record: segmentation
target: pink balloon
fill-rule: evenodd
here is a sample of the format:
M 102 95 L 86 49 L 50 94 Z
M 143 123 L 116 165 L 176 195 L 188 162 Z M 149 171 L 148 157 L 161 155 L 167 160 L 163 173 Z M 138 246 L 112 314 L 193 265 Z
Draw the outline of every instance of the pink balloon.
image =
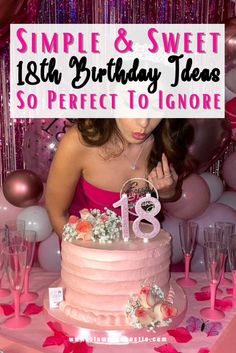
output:
M 225 181 L 232 189 L 236 190 L 236 173 L 235 175 L 236 167 L 236 152 L 231 153 L 228 158 L 224 161 L 223 166 L 223 177 Z
M 46 182 L 50 166 L 58 144 L 62 136 L 66 131 L 66 129 L 73 124 L 67 119 L 34 119 L 31 123 L 27 128 L 24 137 L 23 147 L 22 148 L 23 158 L 26 165 L 27 169 L 31 170 L 41 177 L 42 182 Z
M 170 233 L 172 237 L 172 243 L 171 241 L 172 247 L 171 245 L 172 250 L 171 257 L 171 263 L 174 264 L 179 263 L 183 258 L 183 253 L 181 247 L 179 232 L 179 223 L 182 221 L 178 219 L 170 216 L 166 216 L 164 222 L 163 220 L 162 225 L 163 229 Z
M 38 251 L 38 260 L 41 267 L 45 270 L 51 272 L 60 272 L 61 268 L 61 260 L 60 243 L 59 239 L 56 233 L 54 231 L 48 238 L 40 243 Z
M 43 192 L 43 185 L 40 177 L 33 172 L 29 170 L 15 170 L 7 175 L 3 183 L 3 191 L 6 198 L 10 203 L 17 207 L 26 207 L 37 204 L 41 197 Z
M 193 219 L 191 220 L 197 223 L 199 227 L 198 238 L 197 240 L 199 244 L 203 245 L 204 243 L 203 229 L 206 227 L 210 226 L 214 226 L 215 222 L 221 221 L 225 222 L 229 222 L 236 223 L 236 212 L 230 207 L 229 206 L 218 203 L 213 203 L 209 205 L 209 207 L 200 216 Z
M 234 97 L 226 103 L 225 108 L 226 112 L 226 116 L 233 130 L 234 129 L 236 128 L 236 97 Z M 236 69 L 235 67 L 235 73 L 234 73 L 236 76 Z M 235 94 L 236 96 L 236 93 Z
M 0 227 L 4 226 L 5 222 L 11 220 L 15 220 L 20 212 L 22 211 L 22 208 L 14 206 L 7 201 L 3 193 L 3 191 L 1 187 L 0 189 Z
M 191 174 L 190 176 L 183 181 L 182 190 L 182 196 L 178 201 L 174 202 L 164 203 L 164 207 L 168 213 L 168 215 L 181 219 L 190 219 L 199 216 L 208 207 L 210 200 L 210 192 L 209 188 L 204 180 L 199 175 L 195 174 Z
M 194 140 L 189 148 L 189 153 L 194 156 L 199 163 L 199 167 L 198 169 L 200 173 L 208 169 L 212 164 L 215 161 L 220 157 L 229 143 L 231 138 L 231 128 L 229 122 L 225 119 L 205 119 L 188 119 L 190 123 L 194 129 Z

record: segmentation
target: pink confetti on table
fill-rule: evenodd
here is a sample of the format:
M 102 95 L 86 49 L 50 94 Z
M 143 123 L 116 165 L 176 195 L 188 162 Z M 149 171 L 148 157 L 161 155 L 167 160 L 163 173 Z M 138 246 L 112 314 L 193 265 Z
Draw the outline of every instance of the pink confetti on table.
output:
M 210 352 L 208 348 L 204 347 L 203 347 L 199 349 L 198 353 L 209 353 Z
M 195 292 L 194 295 L 196 300 L 199 301 L 203 301 L 210 300 L 210 291 L 204 291 L 200 292 Z
M 177 329 L 169 330 L 167 330 L 167 331 L 169 335 L 174 337 L 177 342 L 181 343 L 185 343 L 189 342 L 192 338 L 191 334 L 190 334 L 189 330 L 183 327 L 178 327 Z
M 215 304 L 215 308 L 219 310 L 226 311 L 232 309 L 232 301 L 229 299 L 216 299 Z
M 3 315 L 8 316 L 14 313 L 14 309 L 13 305 L 7 304 L 0 304 L 0 308 L 2 309 Z M 1 314 L 1 310 L 0 312 Z
M 53 332 L 55 334 L 52 336 L 48 336 L 44 341 L 42 346 L 44 347 L 51 346 L 59 346 L 63 344 L 64 348 L 63 353 L 92 353 L 93 351 L 93 347 L 88 345 L 86 342 L 87 341 L 71 342 L 69 341 L 69 337 L 61 330 L 61 326 L 59 323 L 55 322 L 47 322 L 47 324 Z
M 43 311 L 43 306 L 38 306 L 37 304 L 31 303 L 27 305 L 23 313 L 26 315 L 34 315 L 38 314 Z
M 182 353 L 178 351 L 173 347 L 173 345 L 169 343 L 170 344 L 165 344 L 161 346 L 157 347 L 154 347 L 154 349 L 156 352 L 163 353 Z
M 232 295 L 233 293 L 233 288 L 226 288 L 226 290 L 227 294 Z

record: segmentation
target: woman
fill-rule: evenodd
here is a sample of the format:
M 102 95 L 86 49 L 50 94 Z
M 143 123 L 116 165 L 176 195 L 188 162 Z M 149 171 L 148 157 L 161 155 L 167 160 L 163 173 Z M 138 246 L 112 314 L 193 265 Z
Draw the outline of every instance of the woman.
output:
M 194 162 L 187 152 L 187 148 L 193 137 L 193 132 L 186 119 L 153 119 L 131 118 L 129 119 L 80 119 L 65 135 L 59 145 L 50 169 L 46 191 L 46 204 L 51 221 L 55 231 L 61 238 L 64 225 L 67 221 L 70 214 L 78 214 L 81 208 L 112 208 L 112 204 L 119 199 L 119 194 L 121 187 L 128 179 L 136 177 L 144 177 L 149 179 L 158 191 L 161 202 L 178 200 L 181 194 L 181 185 L 183 177 L 187 176 L 194 169 Z

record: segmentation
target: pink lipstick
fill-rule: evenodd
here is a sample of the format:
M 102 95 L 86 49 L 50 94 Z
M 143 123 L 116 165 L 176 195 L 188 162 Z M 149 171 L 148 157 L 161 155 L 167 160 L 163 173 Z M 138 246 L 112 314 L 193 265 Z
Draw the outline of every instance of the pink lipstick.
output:
M 147 136 L 145 133 L 135 132 L 133 132 L 132 135 L 133 138 L 137 140 L 145 140 Z

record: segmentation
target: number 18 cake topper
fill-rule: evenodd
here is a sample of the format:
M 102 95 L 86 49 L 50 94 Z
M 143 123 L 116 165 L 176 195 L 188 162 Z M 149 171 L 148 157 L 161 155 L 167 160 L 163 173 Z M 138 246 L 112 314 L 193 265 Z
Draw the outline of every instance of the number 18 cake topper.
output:
M 150 239 L 154 237 L 159 233 L 160 229 L 160 222 L 154 217 L 159 213 L 161 209 L 161 205 L 158 198 L 158 193 L 155 187 L 147 180 L 143 178 L 132 178 L 123 184 L 121 191 L 121 199 L 112 205 L 115 207 L 121 207 L 122 233 L 124 241 L 129 241 L 129 213 L 137 217 L 133 223 L 133 228 L 134 234 L 138 237 L 143 238 L 144 242 L 146 242 Z M 140 225 L 142 220 L 146 220 L 153 226 L 153 230 L 150 232 L 144 232 L 140 229 Z M 155 194 L 156 197 L 152 197 L 151 192 Z

